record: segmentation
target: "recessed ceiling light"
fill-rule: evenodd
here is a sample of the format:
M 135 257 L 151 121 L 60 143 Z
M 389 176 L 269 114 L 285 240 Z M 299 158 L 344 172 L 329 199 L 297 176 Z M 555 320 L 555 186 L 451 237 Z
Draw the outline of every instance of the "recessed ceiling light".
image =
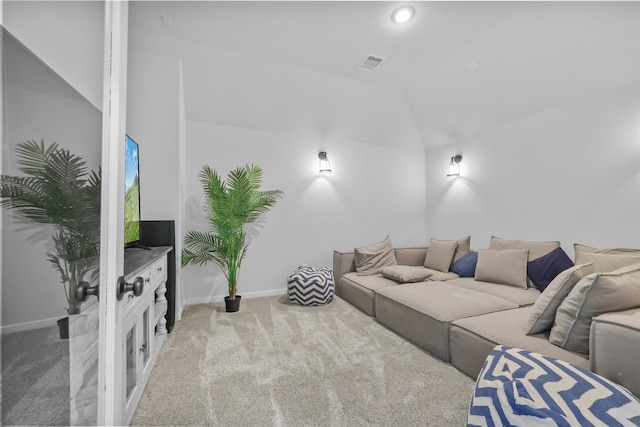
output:
M 412 19 L 415 14 L 415 9 L 410 6 L 404 6 L 397 9 L 392 13 L 391 18 L 393 22 L 398 23 L 405 23 Z

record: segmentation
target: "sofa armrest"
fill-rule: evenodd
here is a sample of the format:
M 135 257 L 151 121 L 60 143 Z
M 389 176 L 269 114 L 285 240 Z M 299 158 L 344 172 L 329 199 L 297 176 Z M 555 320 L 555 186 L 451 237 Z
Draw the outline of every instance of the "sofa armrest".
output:
M 637 357 L 640 353 L 640 308 L 620 312 L 603 314 L 594 318 L 592 324 L 590 332 L 590 366 L 592 371 L 623 386 L 637 396 L 640 396 L 640 364 Z
M 353 252 L 342 252 L 334 250 L 333 257 L 333 272 L 335 288 L 337 295 L 341 296 L 340 287 L 339 283 L 341 276 L 347 273 L 356 271 L 355 266 L 355 256 Z

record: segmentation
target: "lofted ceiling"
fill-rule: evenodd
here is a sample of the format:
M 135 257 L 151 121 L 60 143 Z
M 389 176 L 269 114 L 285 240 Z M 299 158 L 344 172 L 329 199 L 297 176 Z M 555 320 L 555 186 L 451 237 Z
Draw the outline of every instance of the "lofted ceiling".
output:
M 210 2 L 132 1 L 130 8 L 130 37 L 137 38 L 136 47 L 150 46 L 153 38 L 182 59 L 187 119 L 279 131 L 312 129 L 325 137 L 337 128 L 343 135 L 374 142 L 412 146 L 419 144 L 431 147 L 468 137 L 504 123 L 584 97 L 602 93 L 638 80 L 640 75 L 640 2 L 412 2 L 360 1 Z M 395 7 L 410 4 L 417 10 L 413 20 L 401 26 L 389 20 Z M 375 71 L 362 71 L 355 66 L 370 53 L 387 58 Z

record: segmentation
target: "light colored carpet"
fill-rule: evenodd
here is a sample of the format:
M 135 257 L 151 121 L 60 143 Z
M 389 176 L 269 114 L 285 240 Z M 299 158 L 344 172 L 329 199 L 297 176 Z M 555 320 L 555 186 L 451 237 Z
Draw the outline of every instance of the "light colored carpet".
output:
M 189 306 L 164 345 L 132 421 L 132 425 L 306 426 L 373 426 L 409 425 L 464 426 L 474 381 L 451 366 L 433 357 L 387 329 L 343 300 L 336 298 L 327 306 L 305 307 L 290 304 L 285 296 L 243 300 L 239 313 L 224 313 L 224 303 Z
M 69 396 L 70 392 L 69 379 L 69 342 L 59 338 L 58 328 L 54 325 L 50 327 L 8 334 L 1 337 L 2 343 L 2 372 L 0 377 L 2 385 L 1 414 L 1 425 L 7 426 L 14 425 L 68 425 L 70 418 Z

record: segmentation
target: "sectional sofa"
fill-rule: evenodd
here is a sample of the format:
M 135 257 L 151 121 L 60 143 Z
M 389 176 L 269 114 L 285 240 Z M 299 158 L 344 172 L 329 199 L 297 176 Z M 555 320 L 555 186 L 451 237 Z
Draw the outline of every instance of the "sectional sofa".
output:
M 488 354 L 497 344 L 516 347 L 548 355 L 591 370 L 624 386 L 639 397 L 640 390 L 640 250 L 620 249 L 600 249 L 575 244 L 575 260 L 570 260 L 558 242 L 538 242 L 492 238 L 488 249 L 471 250 L 469 237 L 457 240 L 431 240 L 428 247 L 393 248 L 388 236 L 385 240 L 349 251 L 334 251 L 333 263 L 336 294 L 385 326 L 473 378 L 477 377 Z

